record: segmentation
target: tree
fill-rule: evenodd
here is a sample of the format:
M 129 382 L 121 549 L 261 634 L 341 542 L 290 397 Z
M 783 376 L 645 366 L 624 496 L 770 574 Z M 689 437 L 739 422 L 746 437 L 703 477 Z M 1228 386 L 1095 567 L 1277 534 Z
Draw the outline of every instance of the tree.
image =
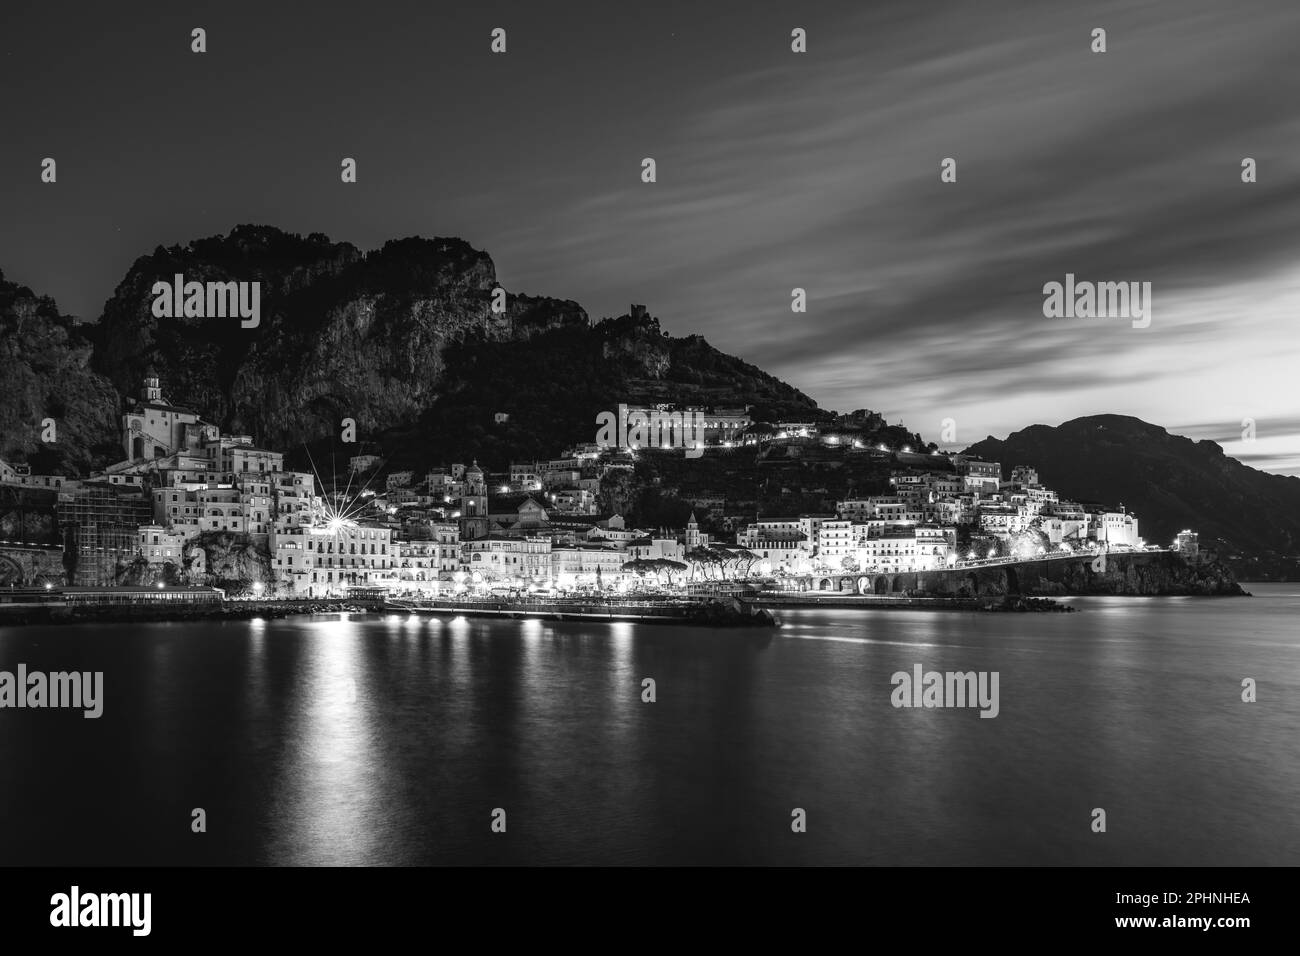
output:
M 667 578 L 668 585 L 672 587 L 673 583 L 672 576 L 674 572 L 683 572 L 687 570 L 687 564 L 669 559 L 655 559 L 654 563 L 658 566 L 656 574 L 663 573 Z
M 621 567 L 622 571 L 636 574 L 639 578 L 644 579 L 647 574 L 651 574 L 657 571 L 655 560 L 645 559 L 635 559 L 625 562 Z
M 713 548 L 724 580 L 728 577 L 727 572 L 731 572 L 737 577 L 747 576 L 750 569 L 758 556 L 744 547 L 725 545 L 718 545 Z
M 625 571 L 629 571 L 643 577 L 648 574 L 652 574 L 658 579 L 666 575 L 668 584 L 672 586 L 672 573 L 687 571 L 687 564 L 667 559 L 657 558 L 654 559 L 636 559 L 625 563 L 621 568 Z
M 698 546 L 688 551 L 685 557 L 691 569 L 691 579 L 694 580 L 696 571 L 699 570 L 703 578 L 712 579 L 715 575 L 709 572 L 716 572 L 722 560 L 715 551 L 705 546 Z

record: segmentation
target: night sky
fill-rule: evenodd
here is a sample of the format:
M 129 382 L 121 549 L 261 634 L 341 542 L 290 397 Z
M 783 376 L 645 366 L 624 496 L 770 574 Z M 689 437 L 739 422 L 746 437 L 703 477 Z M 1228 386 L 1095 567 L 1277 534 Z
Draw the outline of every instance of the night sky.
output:
M 528 3 L 5 3 L 0 13 L 0 271 L 92 321 L 136 256 L 252 222 L 371 247 L 404 235 L 456 235 L 491 254 L 507 290 L 576 299 L 597 319 L 643 302 L 674 335 L 696 334 L 788 381 L 831 409 L 873 408 L 938 442 L 943 418 L 956 419 L 956 448 L 1026 426 L 1100 413 L 1131 414 L 1194 438 L 1215 438 L 1235 457 L 1266 470 L 1300 474 L 1300 334 L 1300 2 L 1263 0 L 1090 3 L 913 0 L 897 3 L 532 2 Z M 1071 272 L 1081 279 L 1153 283 L 1152 325 L 1136 330 L 1124 319 L 1044 319 L 1042 286 Z M 339 182 L 342 157 L 358 159 L 359 183 Z M 507 54 L 488 52 L 492 27 L 508 30 Z M 808 289 L 808 315 L 790 313 L 793 287 Z M 190 29 L 207 29 L 208 53 L 190 53 Z M 58 183 L 40 183 L 40 160 L 57 159 Z M 641 158 L 657 159 L 658 183 L 640 182 Z M 808 30 L 808 53 L 790 52 L 792 28 Z M 1258 161 L 1258 183 L 1241 183 L 1241 158 Z M 939 182 L 944 157 L 958 160 L 957 183 Z M 1107 53 L 1090 52 L 1092 28 L 1107 29 Z M 1258 440 L 1241 443 L 1242 419 L 1256 420 Z

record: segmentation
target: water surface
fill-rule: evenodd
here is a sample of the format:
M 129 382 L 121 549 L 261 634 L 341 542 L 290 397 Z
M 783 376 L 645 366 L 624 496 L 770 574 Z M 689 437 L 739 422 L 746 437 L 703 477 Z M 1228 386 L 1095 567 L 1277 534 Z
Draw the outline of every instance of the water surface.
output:
M 103 670 L 106 700 L 100 720 L 65 711 L 0 710 L 0 863 L 11 864 L 1159 864 L 1300 864 L 1300 585 L 1253 585 L 1254 599 L 1078 598 L 1076 615 L 785 609 L 779 631 L 712 630 L 694 627 L 336 615 L 270 621 L 1 628 L 0 669 Z M 1000 716 L 984 720 L 972 709 L 894 709 L 890 676 L 919 663 L 927 670 L 999 671 Z M 1242 703 L 1241 680 L 1258 681 L 1258 702 Z M 191 833 L 191 810 L 206 810 L 207 833 Z M 1107 833 L 1091 832 L 1091 811 L 1107 812 Z M 790 831 L 795 807 L 807 812 L 807 833 Z M 490 831 L 495 808 L 506 810 L 506 833 Z M 642 702 L 642 679 L 656 680 L 656 702 Z

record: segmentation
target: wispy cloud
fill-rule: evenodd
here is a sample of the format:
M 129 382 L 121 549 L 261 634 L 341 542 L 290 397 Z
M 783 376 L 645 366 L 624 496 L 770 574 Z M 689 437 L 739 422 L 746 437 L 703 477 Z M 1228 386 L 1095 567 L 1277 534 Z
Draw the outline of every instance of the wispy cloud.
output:
M 1232 420 L 1239 405 L 1274 418 L 1295 406 L 1284 354 L 1293 362 L 1294 260 L 1300 237 L 1300 133 L 1289 90 L 1300 9 L 1289 3 L 1194 3 L 1096 4 L 1083 9 L 1006 3 L 930 5 L 880 21 L 871 11 L 821 38 L 816 59 L 788 56 L 698 94 L 667 142 L 656 143 L 660 183 L 603 191 L 564 211 L 540 269 L 553 275 L 580 268 L 604 310 L 622 309 L 629 276 L 637 276 L 670 329 L 701 332 L 836 407 L 889 406 L 925 430 L 938 410 L 997 434 L 1024 426 L 1030 409 L 1057 419 L 1116 411 L 1167 424 L 1199 417 Z M 1151 329 L 1135 330 L 1122 321 L 1047 320 L 1042 317 L 1042 285 L 1068 273 L 1094 280 L 1152 281 L 1156 314 Z M 787 303 L 795 285 L 809 290 L 809 315 L 791 316 Z M 1241 184 L 1238 164 L 1247 155 L 1259 161 L 1259 183 Z M 1093 55 L 1088 48 L 1091 27 L 1107 27 L 1109 52 Z M 957 158 L 958 183 L 939 182 L 939 161 Z

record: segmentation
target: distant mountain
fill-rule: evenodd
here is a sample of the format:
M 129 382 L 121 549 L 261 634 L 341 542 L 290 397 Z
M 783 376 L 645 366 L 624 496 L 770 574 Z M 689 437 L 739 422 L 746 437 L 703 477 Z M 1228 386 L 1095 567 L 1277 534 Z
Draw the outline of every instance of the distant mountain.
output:
M 92 343 L 72 318 L 60 314 L 54 301 L 6 280 L 0 272 L 0 459 L 30 463 L 36 472 L 83 476 L 97 463 L 111 456 L 118 445 L 119 397 L 108 380 L 90 369 Z M 55 423 L 52 433 L 41 424 L 49 418 Z
M 1166 544 L 1184 527 L 1198 530 L 1202 548 L 1214 547 L 1242 580 L 1295 578 L 1300 547 L 1300 477 L 1273 475 L 1253 469 L 1225 455 L 1219 444 L 1169 434 L 1164 428 L 1128 416 L 1102 415 L 1074 419 L 1056 427 L 1033 425 L 998 441 L 991 436 L 967 449 L 967 453 L 1002 462 L 1005 471 L 1017 463 L 1036 467 L 1041 481 L 1069 499 L 1121 504 L 1139 517 L 1139 531 L 1149 542 Z

